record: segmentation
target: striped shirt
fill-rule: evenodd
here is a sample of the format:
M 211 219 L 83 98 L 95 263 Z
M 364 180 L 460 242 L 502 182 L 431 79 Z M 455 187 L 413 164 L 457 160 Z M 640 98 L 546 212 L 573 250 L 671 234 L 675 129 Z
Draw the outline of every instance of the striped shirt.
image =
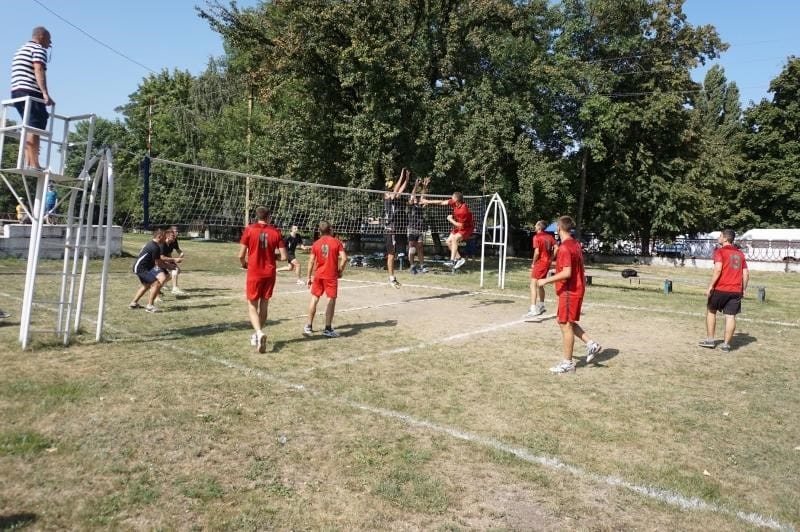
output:
M 24 90 L 28 91 L 41 92 L 35 77 L 34 68 L 34 63 L 41 63 L 46 71 L 47 57 L 46 49 L 41 45 L 34 41 L 29 41 L 18 50 L 13 57 L 11 79 L 11 90 Z

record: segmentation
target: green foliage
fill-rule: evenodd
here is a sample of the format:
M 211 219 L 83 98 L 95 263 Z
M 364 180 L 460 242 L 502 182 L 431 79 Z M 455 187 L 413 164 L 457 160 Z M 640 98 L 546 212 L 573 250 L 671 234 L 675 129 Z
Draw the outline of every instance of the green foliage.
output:
M 542 0 L 466 0 L 462 2 L 287 0 L 247 8 L 216 2 L 197 11 L 224 40 L 226 53 L 197 77 L 179 69 L 147 76 L 121 109 L 123 123 L 97 122 L 97 142 L 118 145 L 118 218 L 133 226 L 142 222 L 139 162 L 146 150 L 167 159 L 324 184 L 379 188 L 403 167 L 433 178 L 431 193 L 500 191 L 517 226 L 567 213 L 575 214 L 582 229 L 603 233 L 606 238 L 638 236 L 645 249 L 650 238 L 718 228 L 798 223 L 797 59 L 792 58 L 773 86 L 774 102 L 763 101 L 742 115 L 737 88 L 719 67 L 710 68 L 702 85 L 691 80 L 691 70 L 727 49 L 712 26 L 694 26 L 685 18 L 682 0 L 564 0 L 557 4 Z M 222 191 L 210 191 L 202 198 L 182 198 L 179 176 L 154 175 L 150 185 L 167 199 L 150 207 L 154 217 L 167 219 L 187 201 L 224 205 Z

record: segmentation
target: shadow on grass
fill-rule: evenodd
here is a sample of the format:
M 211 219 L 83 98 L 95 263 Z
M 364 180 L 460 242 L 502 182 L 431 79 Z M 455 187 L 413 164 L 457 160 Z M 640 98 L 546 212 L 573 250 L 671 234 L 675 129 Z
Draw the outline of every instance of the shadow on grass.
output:
M 756 343 L 758 341 L 757 338 L 747 333 L 736 333 L 733 337 L 731 343 L 732 347 L 736 348 L 740 348 L 748 345 L 752 343 Z
M 493 305 L 508 304 L 515 304 L 516 301 L 508 299 L 485 299 L 474 302 L 469 308 L 477 308 L 485 306 Z
M 213 308 L 223 306 L 231 306 L 226 303 L 220 303 L 218 304 L 212 304 L 190 305 L 172 305 L 166 306 L 165 311 L 170 312 L 181 312 L 185 311 L 190 310 L 194 311 L 200 309 Z
M 192 295 L 197 295 L 214 294 L 224 292 L 228 292 L 234 290 L 231 288 L 190 288 L 186 289 L 183 289 L 187 292 Z
M 406 302 L 429 301 L 446 299 L 461 296 L 470 295 L 472 292 L 464 290 L 460 291 L 454 292 L 448 292 L 435 295 L 421 297 L 404 300 Z
M 0 514 L 0 530 L 17 530 L 30 525 L 37 521 L 38 517 L 35 513 L 24 512 L 22 513 L 4 515 Z
M 619 350 L 612 348 L 603 348 L 595 357 L 591 364 L 587 364 L 584 356 L 582 365 L 585 366 L 592 365 L 600 367 L 606 367 L 603 363 L 619 355 Z
M 381 321 L 340 325 L 335 327 L 340 337 L 349 337 L 354 336 L 365 330 L 380 327 L 394 327 L 398 324 L 396 320 Z M 317 329 L 312 336 L 305 336 L 301 335 L 290 339 L 274 341 L 272 345 L 272 352 L 278 352 L 285 347 L 294 343 L 311 341 L 328 340 L 333 340 L 326 337 L 322 334 L 322 329 Z

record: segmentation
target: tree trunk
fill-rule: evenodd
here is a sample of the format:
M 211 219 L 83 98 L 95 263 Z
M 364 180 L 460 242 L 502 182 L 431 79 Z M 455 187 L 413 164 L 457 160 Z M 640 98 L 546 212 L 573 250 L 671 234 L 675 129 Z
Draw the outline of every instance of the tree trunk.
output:
M 581 158 L 580 181 L 576 218 L 576 239 L 580 240 L 582 235 L 583 219 L 583 214 L 585 202 L 587 175 L 587 170 L 589 154 L 589 149 L 584 145 Z

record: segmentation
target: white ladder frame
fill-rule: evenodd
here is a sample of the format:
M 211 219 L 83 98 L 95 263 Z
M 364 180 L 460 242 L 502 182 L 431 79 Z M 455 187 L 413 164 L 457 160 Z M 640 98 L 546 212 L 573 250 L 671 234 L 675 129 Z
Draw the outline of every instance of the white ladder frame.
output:
M 504 289 L 505 285 L 508 233 L 508 220 L 506 208 L 499 194 L 495 192 L 492 196 L 484 214 L 481 253 L 480 287 L 484 287 L 485 258 L 487 247 L 498 247 L 498 287 Z
M 52 181 L 68 189 L 69 204 L 65 227 L 64 253 L 55 332 L 67 346 L 71 334 L 80 328 L 91 247 L 103 249 L 103 264 L 101 277 L 95 340 L 100 341 L 102 337 L 114 214 L 114 187 L 113 154 L 111 148 L 104 148 L 92 157 L 95 115 L 63 116 L 56 114 L 53 105 L 47 131 L 27 126 L 31 106 L 34 101 L 45 103 L 40 98 L 27 97 L 0 101 L 0 176 L 31 221 L 31 227 L 25 283 L 20 321 L 19 341 L 24 350 L 28 347 L 31 335 L 30 325 L 33 309 L 37 304 L 34 297 L 39 264 L 43 227 L 46 215 L 45 195 Z M 89 121 L 89 127 L 85 148 L 83 168 L 77 178 L 64 177 L 69 147 L 83 143 L 69 142 L 70 126 L 79 121 Z M 44 171 L 25 168 L 24 163 L 25 140 L 29 134 L 37 134 L 47 146 Z M 15 166 L 6 168 L 3 162 L 3 149 L 6 135 L 19 139 L 20 145 Z M 7 110 L 14 104 L 24 100 L 25 104 L 22 123 L 7 126 Z M 14 187 L 6 175 L 21 175 L 24 188 L 24 198 Z M 61 155 L 55 172 L 51 167 L 54 144 Z M 64 122 L 61 139 L 54 139 L 55 121 Z M 94 212 L 97 202 L 100 207 L 101 219 L 94 225 Z M 32 195 L 27 181 L 36 178 L 36 189 Z M 77 266 L 81 250 L 83 259 L 79 274 Z M 97 167 L 93 178 L 88 174 L 96 163 Z

